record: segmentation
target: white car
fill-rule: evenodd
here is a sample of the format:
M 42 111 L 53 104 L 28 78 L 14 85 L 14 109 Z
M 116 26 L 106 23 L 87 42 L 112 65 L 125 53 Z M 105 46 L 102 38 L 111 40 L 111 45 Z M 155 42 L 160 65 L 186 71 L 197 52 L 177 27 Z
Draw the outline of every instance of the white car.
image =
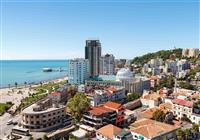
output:
M 7 121 L 7 125 L 11 125 L 13 122 L 13 120 L 11 119 Z

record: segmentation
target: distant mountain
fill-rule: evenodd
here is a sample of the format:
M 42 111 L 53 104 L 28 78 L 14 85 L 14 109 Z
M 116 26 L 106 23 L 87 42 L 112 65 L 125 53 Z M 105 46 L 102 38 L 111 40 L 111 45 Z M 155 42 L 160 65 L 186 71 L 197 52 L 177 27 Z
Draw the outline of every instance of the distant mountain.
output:
M 180 59 L 182 55 L 182 49 L 178 48 L 179 49 L 167 50 L 163 50 L 153 53 L 149 53 L 142 56 L 136 57 L 132 60 L 132 64 L 140 64 L 142 65 L 146 63 L 152 59 L 158 58 L 162 58 L 165 62 L 166 59 L 174 58 L 178 58 Z

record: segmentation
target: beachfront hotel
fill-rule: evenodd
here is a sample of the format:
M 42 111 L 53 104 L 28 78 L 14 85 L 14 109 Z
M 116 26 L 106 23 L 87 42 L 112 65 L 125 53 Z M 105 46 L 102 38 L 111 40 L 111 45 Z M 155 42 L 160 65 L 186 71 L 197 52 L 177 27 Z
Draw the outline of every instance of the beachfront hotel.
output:
M 85 59 L 88 59 L 89 60 L 90 76 L 98 76 L 100 72 L 100 65 L 101 49 L 101 44 L 99 40 L 86 40 L 85 53 Z
M 23 128 L 29 129 L 31 131 L 36 132 L 40 132 L 47 131 L 54 128 L 62 126 L 62 125 L 69 126 L 71 125 L 72 120 L 70 116 L 66 114 L 66 106 L 53 103 L 51 99 L 48 98 L 30 106 L 23 110 L 22 115 L 22 124 Z
M 76 58 L 78 59 L 71 59 L 69 62 L 69 83 L 72 84 L 83 84 L 85 83 L 85 79 L 86 81 L 89 77 L 89 61 L 86 59 Z

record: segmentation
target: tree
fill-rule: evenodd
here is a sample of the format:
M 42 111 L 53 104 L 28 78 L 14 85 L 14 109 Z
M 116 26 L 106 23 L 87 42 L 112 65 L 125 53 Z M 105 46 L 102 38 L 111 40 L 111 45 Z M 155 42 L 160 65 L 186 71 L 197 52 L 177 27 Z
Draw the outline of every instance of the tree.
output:
M 74 119 L 74 120 L 79 122 L 82 116 L 82 115 L 85 111 L 89 109 L 90 103 L 90 102 L 86 95 L 82 93 L 77 93 L 75 96 L 68 101 L 67 106 Z
M 192 131 L 195 136 L 197 136 L 199 133 L 199 125 L 197 124 L 193 124 L 192 127 Z
M 153 114 L 153 119 L 157 121 L 163 122 L 165 119 L 165 113 L 161 110 L 157 109 L 159 110 L 156 110 Z
M 24 84 L 26 89 L 27 82 L 25 80 Z
M 46 134 L 45 136 L 44 134 L 43 139 L 44 140 L 49 140 L 49 139 Z
M 183 135 L 184 137 L 184 133 L 182 129 L 178 129 L 176 132 L 177 139 L 180 140 L 184 140 Z
M 193 90 L 194 88 L 194 86 L 187 82 L 180 82 L 179 85 L 179 87 L 186 89 Z
M 28 139 L 30 140 L 34 140 L 34 138 L 32 136 Z
M 17 89 L 18 84 L 19 83 L 15 82 L 15 86 Z
M 10 86 L 12 85 L 8 84 L 9 90 L 10 88 Z
M 192 136 L 190 129 L 185 129 L 185 131 L 184 131 L 186 139 L 189 140 L 193 137 Z
M 71 95 L 69 96 L 73 96 L 72 97 L 76 94 L 77 90 L 75 86 L 71 85 L 73 86 L 71 86 L 67 89 L 67 93 Z
M 141 94 L 137 93 L 130 93 L 132 94 L 128 94 L 126 98 L 128 102 L 135 100 L 141 97 Z

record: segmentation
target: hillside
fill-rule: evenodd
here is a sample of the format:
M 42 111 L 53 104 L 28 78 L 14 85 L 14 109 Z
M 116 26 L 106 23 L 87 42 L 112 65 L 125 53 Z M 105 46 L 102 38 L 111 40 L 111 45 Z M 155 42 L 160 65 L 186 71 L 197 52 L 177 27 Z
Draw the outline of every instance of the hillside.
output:
M 177 57 L 175 58 L 181 58 L 182 53 L 182 49 L 178 48 L 179 49 L 167 50 L 163 50 L 153 53 L 149 53 L 142 56 L 136 57 L 132 60 L 132 64 L 142 64 L 142 65 L 146 63 L 152 59 L 158 58 L 162 58 L 164 60 L 169 59 L 173 54 Z

